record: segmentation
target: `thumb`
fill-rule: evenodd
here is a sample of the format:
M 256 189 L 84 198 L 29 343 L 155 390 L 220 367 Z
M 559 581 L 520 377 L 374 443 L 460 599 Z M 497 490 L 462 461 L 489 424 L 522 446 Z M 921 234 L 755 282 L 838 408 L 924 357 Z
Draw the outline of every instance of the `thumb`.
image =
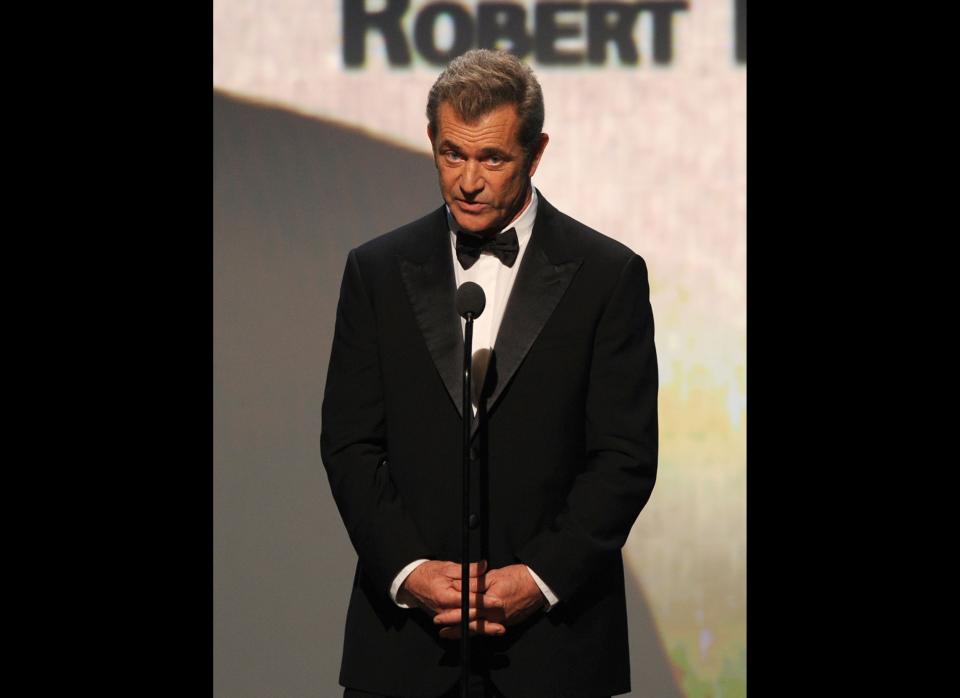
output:
M 468 567 L 468 577 L 477 577 L 487 571 L 487 560 L 481 560 L 481 561 L 470 563 Z M 459 579 L 461 576 L 461 563 L 457 562 L 449 562 L 445 570 L 445 575 L 452 579 Z

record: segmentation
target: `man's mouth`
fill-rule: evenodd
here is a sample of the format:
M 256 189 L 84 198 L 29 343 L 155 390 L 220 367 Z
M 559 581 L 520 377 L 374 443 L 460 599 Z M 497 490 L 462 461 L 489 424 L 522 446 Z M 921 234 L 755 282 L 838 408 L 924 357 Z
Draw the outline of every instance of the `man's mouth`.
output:
M 459 208 L 470 213 L 477 213 L 486 208 L 487 204 L 482 202 L 468 202 L 457 198 L 456 202 Z

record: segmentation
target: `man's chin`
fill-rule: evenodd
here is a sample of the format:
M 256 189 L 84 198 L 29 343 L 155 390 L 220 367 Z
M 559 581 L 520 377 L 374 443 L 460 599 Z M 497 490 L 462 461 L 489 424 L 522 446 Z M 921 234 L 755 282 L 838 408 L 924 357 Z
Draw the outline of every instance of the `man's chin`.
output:
M 488 217 L 471 216 L 467 216 L 462 214 L 455 214 L 454 217 L 461 231 L 464 231 L 479 234 L 483 234 L 487 233 L 496 227 L 496 221 L 490 221 Z

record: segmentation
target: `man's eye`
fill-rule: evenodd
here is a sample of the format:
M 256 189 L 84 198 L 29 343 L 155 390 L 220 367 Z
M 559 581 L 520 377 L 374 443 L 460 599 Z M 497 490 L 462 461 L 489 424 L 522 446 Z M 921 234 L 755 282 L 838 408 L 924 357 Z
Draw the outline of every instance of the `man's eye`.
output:
M 487 162 L 492 165 L 498 165 L 503 163 L 503 158 L 495 155 L 487 156 Z
M 443 154 L 448 160 L 453 161 L 458 161 L 461 159 L 460 154 L 452 151 L 448 151 Z

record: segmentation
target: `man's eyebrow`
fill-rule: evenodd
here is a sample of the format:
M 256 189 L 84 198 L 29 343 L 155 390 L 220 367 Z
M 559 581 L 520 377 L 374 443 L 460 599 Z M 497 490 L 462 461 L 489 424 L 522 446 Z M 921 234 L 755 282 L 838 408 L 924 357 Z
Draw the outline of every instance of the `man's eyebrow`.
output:
M 438 148 L 447 147 L 459 150 L 462 150 L 461 146 L 457 143 L 453 141 L 448 137 L 444 137 L 438 144 Z M 504 155 L 508 155 L 508 152 L 496 146 L 489 146 L 487 147 L 481 148 L 479 152 L 488 154 L 490 153 Z
M 481 157 L 497 156 L 505 160 L 510 159 L 511 157 L 510 153 L 495 146 L 490 146 L 479 150 Z M 462 152 L 462 148 L 456 143 L 445 137 L 438 145 L 438 151 L 447 148 L 454 150 L 458 152 Z
M 499 148 L 491 146 L 491 147 L 481 149 L 480 154 L 487 156 L 494 155 L 499 157 L 502 159 L 507 159 L 511 156 L 508 152 L 504 151 Z

